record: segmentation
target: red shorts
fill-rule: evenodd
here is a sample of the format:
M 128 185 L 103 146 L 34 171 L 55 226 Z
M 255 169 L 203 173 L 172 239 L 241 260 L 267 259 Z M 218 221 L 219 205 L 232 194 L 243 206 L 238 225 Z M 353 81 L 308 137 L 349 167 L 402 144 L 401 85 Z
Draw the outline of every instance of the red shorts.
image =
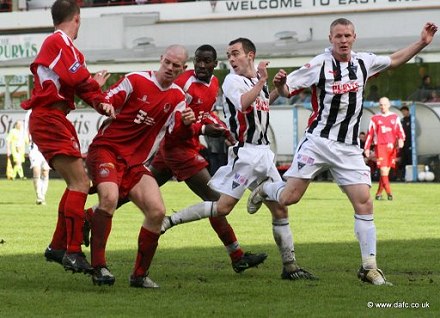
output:
M 32 136 L 33 141 L 37 144 L 39 150 L 43 155 L 48 163 L 51 164 L 51 160 L 57 155 L 66 155 L 72 157 L 82 158 L 79 142 L 76 131 L 73 125 L 66 117 L 65 113 L 57 109 L 49 109 L 45 107 L 41 107 L 33 110 L 30 116 L 29 125 L 29 131 Z
M 171 149 L 166 149 L 161 146 L 150 165 L 159 171 L 164 171 L 166 170 L 171 171 L 178 181 L 183 181 L 193 176 L 203 169 L 208 166 L 208 163 L 204 157 L 199 154 L 199 152 L 191 148 L 176 147 Z
M 390 148 L 385 144 L 383 145 L 376 145 L 375 151 L 376 153 L 377 160 L 377 164 L 378 168 L 385 167 L 395 168 L 396 159 L 397 153 L 396 148 Z
M 96 148 L 90 146 L 86 161 L 88 171 L 94 186 L 96 186 L 104 182 L 108 182 L 117 183 L 119 190 L 119 197 L 123 198 L 127 197 L 131 189 L 139 182 L 143 175 L 148 175 L 153 177 L 152 173 L 146 167 L 141 164 L 129 167 L 125 161 L 108 148 L 102 147 Z

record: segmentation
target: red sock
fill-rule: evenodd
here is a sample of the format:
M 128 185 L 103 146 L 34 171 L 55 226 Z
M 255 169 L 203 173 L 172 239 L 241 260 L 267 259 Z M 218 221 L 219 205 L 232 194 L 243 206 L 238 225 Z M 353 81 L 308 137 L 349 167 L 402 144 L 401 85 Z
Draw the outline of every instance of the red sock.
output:
M 240 247 L 234 232 L 232 228 L 225 217 L 211 217 L 209 219 L 212 227 L 215 231 L 222 242 L 227 249 L 230 257 L 232 261 L 237 261 L 242 258 L 244 252 Z
M 384 188 L 383 187 L 383 178 L 384 177 L 380 176 L 378 189 L 376 193 L 376 196 L 380 196 L 381 195 Z
M 383 187 L 384 187 L 386 192 L 388 195 L 391 194 L 391 189 L 389 180 L 389 176 L 388 175 L 386 176 L 381 177 L 383 178 Z
M 141 276 L 145 276 L 148 271 L 158 245 L 158 240 L 161 234 L 154 233 L 142 227 L 141 228 L 138 239 L 138 249 L 137 256 L 133 273 L 133 276 L 139 277 Z
M 69 191 L 70 190 L 66 189 L 60 201 L 58 209 L 58 217 L 56 226 L 50 246 L 52 249 L 59 250 L 66 250 L 67 248 L 66 222 L 65 219 L 64 212 L 64 208 L 67 197 Z
M 67 234 L 67 253 L 76 253 L 81 252 L 81 246 L 83 239 L 83 228 L 85 217 L 84 208 L 87 198 L 87 194 L 81 192 L 69 190 L 69 192 L 65 204 L 65 214 Z
M 112 224 L 112 216 L 103 210 L 97 208 L 93 215 L 91 225 L 91 265 L 96 268 L 106 266 L 105 250 L 107 241 L 111 230 Z
M 85 209 L 85 219 L 91 224 L 94 212 L 94 210 L 92 206 L 91 208 Z

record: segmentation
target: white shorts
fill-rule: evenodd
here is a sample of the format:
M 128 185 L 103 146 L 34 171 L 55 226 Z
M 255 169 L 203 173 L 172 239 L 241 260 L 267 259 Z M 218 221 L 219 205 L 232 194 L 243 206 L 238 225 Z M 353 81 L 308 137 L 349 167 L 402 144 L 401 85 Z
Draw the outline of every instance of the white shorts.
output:
M 291 177 L 306 179 L 312 179 L 321 172 L 328 169 L 331 173 L 336 183 L 340 186 L 359 184 L 366 184 L 371 186 L 370 168 L 365 163 L 362 154 L 362 149 L 356 145 L 351 145 L 308 134 L 306 134 L 302 139 L 296 151 L 291 167 L 287 170 L 283 176 L 284 179 Z
M 221 193 L 226 194 L 239 200 L 243 195 L 246 189 L 252 190 L 263 180 L 269 176 L 274 181 L 282 181 L 281 177 L 276 168 L 274 161 L 275 156 L 268 145 L 255 145 L 246 143 L 243 147 L 233 146 L 228 148 L 228 164 L 219 168 L 208 184 L 213 190 Z
M 31 169 L 35 167 L 41 167 L 42 170 L 49 170 L 50 168 L 47 162 L 42 154 L 38 149 L 38 148 L 34 143 L 31 147 L 29 154 L 30 166 Z

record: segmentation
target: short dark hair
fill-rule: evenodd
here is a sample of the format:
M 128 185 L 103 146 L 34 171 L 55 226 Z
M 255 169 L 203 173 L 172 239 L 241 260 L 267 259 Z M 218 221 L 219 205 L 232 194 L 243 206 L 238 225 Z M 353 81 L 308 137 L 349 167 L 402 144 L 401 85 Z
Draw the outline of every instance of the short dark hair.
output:
M 202 51 L 207 51 L 211 52 L 215 60 L 217 60 L 217 53 L 214 47 L 208 44 L 204 44 L 197 48 L 195 52 L 195 55 L 197 55 L 197 52 Z
M 409 108 L 406 106 L 402 106 L 400 109 L 400 111 L 404 110 L 409 111 Z
M 230 43 L 229 41 L 229 46 L 233 45 L 237 43 L 241 43 L 243 47 L 243 49 L 246 54 L 252 51 L 252 52 L 256 53 L 256 48 L 253 42 L 250 40 L 246 38 L 238 38 L 234 40 L 233 39 Z
M 76 0 L 56 0 L 53 4 L 51 8 L 51 13 L 54 26 L 56 26 L 64 22 L 69 21 L 72 19 L 75 14 L 79 14 L 80 12 L 80 8 Z

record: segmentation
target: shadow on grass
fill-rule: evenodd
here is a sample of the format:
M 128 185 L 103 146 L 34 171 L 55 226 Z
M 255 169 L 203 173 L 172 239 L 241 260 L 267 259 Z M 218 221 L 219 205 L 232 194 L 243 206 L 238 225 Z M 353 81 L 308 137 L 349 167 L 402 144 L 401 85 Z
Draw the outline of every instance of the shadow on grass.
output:
M 285 281 L 280 279 L 281 267 L 280 256 L 274 244 L 256 245 L 247 248 L 254 252 L 266 252 L 270 257 L 257 268 L 250 269 L 241 274 L 236 274 L 232 269 L 229 258 L 222 247 L 194 248 L 158 248 L 149 276 L 162 286 L 159 290 L 142 290 L 129 288 L 128 279 L 134 264 L 135 250 L 109 250 L 107 254 L 109 267 L 117 279 L 114 286 L 93 286 L 90 276 L 67 273 L 59 264 L 46 262 L 42 251 L 36 254 L 2 255 L 0 263 L 0 296 L 2 304 L 0 314 L 5 317 L 19 316 L 45 317 L 49 316 L 94 317 L 232 317 L 284 317 L 294 314 L 304 317 L 351 317 L 361 315 L 365 317 L 390 317 L 403 312 L 370 310 L 366 306 L 371 301 L 385 301 L 430 302 L 429 314 L 437 313 L 440 308 L 437 298 L 440 282 L 440 265 L 437 258 L 440 239 L 379 242 L 379 265 L 395 286 L 374 286 L 360 282 L 355 275 L 360 264 L 358 242 L 297 244 L 296 249 L 299 264 L 320 277 L 320 281 Z M 7 243 L 0 246 L 0 252 L 7 247 Z M 421 317 L 422 312 L 417 312 L 417 316 Z
M 282 267 L 280 256 L 274 244 L 252 246 L 247 249 L 256 253 L 265 252 L 270 256 L 257 268 L 248 270 L 241 274 L 233 272 L 230 260 L 223 247 L 189 248 L 176 249 L 159 247 L 150 269 L 152 278 L 166 286 L 170 284 L 218 282 L 251 281 L 255 279 L 273 280 L 278 283 Z M 436 257 L 440 243 L 440 239 L 426 239 L 406 241 L 384 241 L 378 242 L 378 264 L 383 270 L 389 280 L 409 284 L 416 282 L 420 283 L 439 284 L 440 265 Z M 3 286 L 13 286 L 20 289 L 36 288 L 47 285 L 47 288 L 59 288 L 64 289 L 63 284 L 69 282 L 70 287 L 76 283 L 91 283 L 86 275 L 67 272 L 58 264 L 46 262 L 42 252 L 35 254 L 9 255 L 1 255 L 0 272 L 0 280 Z M 356 241 L 345 243 L 328 243 L 296 244 L 296 250 L 297 260 L 300 265 L 320 277 L 323 284 L 334 284 L 334 276 L 356 283 L 356 271 L 360 265 L 359 247 Z M 107 250 L 107 259 L 109 267 L 118 280 L 118 285 L 127 282 L 134 264 L 135 250 Z M 0 246 L 0 251 L 7 248 L 8 243 L 4 241 Z M 89 260 L 89 252 L 85 250 Z

